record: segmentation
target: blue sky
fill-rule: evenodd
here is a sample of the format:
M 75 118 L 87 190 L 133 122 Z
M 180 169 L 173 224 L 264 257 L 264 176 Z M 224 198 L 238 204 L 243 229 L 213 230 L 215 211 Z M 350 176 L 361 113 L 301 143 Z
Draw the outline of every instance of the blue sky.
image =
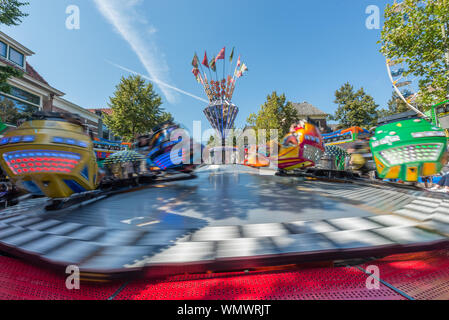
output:
M 205 95 L 191 73 L 191 62 L 195 50 L 202 59 L 205 48 L 210 57 L 226 45 L 228 55 L 232 47 L 236 46 L 236 55 L 241 54 L 250 71 L 238 82 L 233 101 L 241 110 L 235 125 L 241 128 L 250 112 L 256 112 L 271 92 L 285 93 L 289 100 L 295 102 L 307 101 L 329 113 L 335 112 L 334 93 L 347 80 L 357 88 L 362 87 L 384 108 L 392 92 L 385 66 L 385 61 L 379 51 L 380 30 L 370 30 L 365 27 L 367 5 L 376 4 L 382 11 L 386 4 L 393 1 L 377 0 L 314 1 L 292 0 L 233 0 L 221 1 L 193 0 L 189 1 L 119 0 L 31 0 L 31 5 L 25 9 L 30 14 L 19 27 L 2 27 L 0 29 L 37 53 L 28 60 L 51 85 L 66 93 L 65 98 L 86 108 L 105 108 L 121 76 L 130 74 L 111 64 L 112 62 L 150 77 L 204 99 Z M 191 128 L 193 120 L 201 120 L 206 128 L 207 122 L 202 112 L 206 104 L 194 98 L 158 84 L 155 89 L 163 98 L 165 109 L 172 113 L 178 121 Z M 65 25 L 67 5 L 79 6 L 81 22 L 79 30 L 68 30 Z

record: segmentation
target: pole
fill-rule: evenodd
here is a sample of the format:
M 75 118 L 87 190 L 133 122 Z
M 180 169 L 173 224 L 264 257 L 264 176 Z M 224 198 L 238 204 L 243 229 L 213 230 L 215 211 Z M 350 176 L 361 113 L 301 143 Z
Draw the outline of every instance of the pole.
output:
M 213 81 L 213 78 L 211 74 L 210 68 L 211 67 L 207 66 L 208 71 L 209 71 L 211 81 L 212 79 Z M 204 74 L 205 74 L 202 67 L 202 63 L 200 63 L 201 72 Z M 205 56 L 207 59 L 207 52 L 205 52 Z M 209 61 L 206 62 L 209 64 Z M 203 60 L 204 62 L 204 59 Z
M 216 55 L 212 56 L 214 57 L 215 70 L 214 71 L 216 78 L 217 83 L 218 81 L 217 71 L 216 60 Z
M 223 63 L 223 78 L 226 82 L 225 74 L 225 70 L 226 58 L 226 54 L 224 54 Z M 223 93 L 224 91 L 225 90 L 221 88 L 221 92 L 222 100 L 224 99 Z
M 226 164 L 226 153 L 225 149 L 226 143 L 226 139 L 223 133 L 222 138 L 222 164 Z
M 203 86 L 207 96 L 208 96 L 209 100 L 210 102 L 211 100 L 211 98 L 207 92 L 207 88 L 208 86 L 206 74 L 203 69 L 202 67 L 202 63 L 199 63 L 201 73 L 203 74 L 204 79 Z M 201 77 L 201 74 L 200 75 Z

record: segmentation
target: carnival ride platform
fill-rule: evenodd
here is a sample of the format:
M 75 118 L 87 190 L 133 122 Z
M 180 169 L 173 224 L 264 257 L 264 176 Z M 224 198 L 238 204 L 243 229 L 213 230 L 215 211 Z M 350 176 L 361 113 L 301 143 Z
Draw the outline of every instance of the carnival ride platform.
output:
M 300 178 L 275 176 L 273 171 L 265 169 L 259 170 L 241 166 L 208 166 L 198 169 L 196 179 L 155 183 L 141 190 L 114 195 L 108 198 L 61 210 L 50 212 L 43 210 L 48 199 L 42 198 L 29 200 L 0 212 L 0 251 L 29 262 L 61 272 L 70 264 L 80 268 L 83 279 L 101 281 L 124 276 L 155 277 L 172 276 L 176 274 L 238 271 L 264 267 L 359 258 L 382 257 L 393 254 L 430 250 L 443 250 L 449 246 L 449 198 L 442 195 L 384 185 L 372 185 L 357 182 L 337 183 Z
M 337 266 L 333 267 L 317 266 L 299 267 L 291 266 L 276 270 L 248 270 L 244 272 L 236 272 L 176 275 L 157 279 L 143 279 L 106 281 L 99 279 L 94 282 L 81 282 L 79 290 L 68 290 L 65 284 L 67 275 L 58 274 L 49 270 L 36 267 L 14 259 L 0 256 L 0 300 L 182 300 L 449 300 L 449 251 L 444 250 L 394 255 L 364 263 Z M 367 271 L 369 266 L 378 266 L 380 273 L 379 278 L 379 286 L 371 289 L 367 287 L 366 282 L 373 283 Z

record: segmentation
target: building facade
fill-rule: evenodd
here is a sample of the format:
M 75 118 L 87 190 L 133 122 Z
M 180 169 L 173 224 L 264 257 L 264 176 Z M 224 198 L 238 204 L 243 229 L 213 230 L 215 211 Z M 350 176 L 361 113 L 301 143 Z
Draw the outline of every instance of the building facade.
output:
M 11 89 L 10 93 L 0 92 L 0 113 L 1 121 L 11 126 L 17 125 L 18 120 L 28 116 L 37 111 L 66 112 L 76 114 L 81 118 L 86 127 L 86 131 L 96 137 L 98 137 L 101 117 L 63 98 L 65 93 L 53 87 L 29 64 L 28 59 L 35 53 L 23 45 L 2 32 L 0 32 L 0 66 L 10 66 L 23 72 L 23 77 L 18 78 L 12 77 L 8 79 Z
M 114 136 L 114 135 L 110 129 L 105 125 L 103 119 L 105 114 L 110 115 L 112 114 L 112 109 L 108 108 L 100 108 L 96 109 L 88 109 L 91 113 L 96 114 L 100 119 L 99 118 L 98 131 L 98 138 L 110 141 L 117 141 L 122 140 L 118 137 Z
M 300 119 L 304 119 L 309 121 L 318 126 L 322 133 L 328 132 L 330 129 L 327 123 L 327 121 L 329 114 L 328 114 L 307 102 L 300 103 L 293 103 L 294 108 L 297 110 Z

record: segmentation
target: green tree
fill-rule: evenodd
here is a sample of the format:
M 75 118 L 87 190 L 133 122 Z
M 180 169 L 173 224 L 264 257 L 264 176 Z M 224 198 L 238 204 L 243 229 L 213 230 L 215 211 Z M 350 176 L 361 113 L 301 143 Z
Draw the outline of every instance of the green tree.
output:
M 20 120 L 21 116 L 20 112 L 17 109 L 14 103 L 9 99 L 0 97 L 0 120 L 1 122 L 13 125 L 17 125 L 17 122 Z
M 378 115 L 379 113 L 379 118 L 405 112 L 410 111 L 410 109 L 404 101 L 400 98 L 396 92 L 392 92 L 392 96 L 388 102 L 388 108 L 386 109 L 379 110 Z
M 227 141 L 225 143 L 230 144 L 229 140 L 231 136 L 232 138 L 232 144 L 234 147 L 237 146 L 237 140 L 240 135 L 243 131 L 242 129 L 236 129 L 234 125 L 229 131 L 226 136 Z M 206 146 L 212 147 L 217 146 L 222 146 L 222 142 L 223 142 L 220 135 L 219 134 L 215 132 L 214 134 L 210 136 L 206 144 Z
M 215 146 L 216 142 L 220 140 L 217 135 L 211 135 L 209 138 L 208 143 L 207 141 L 206 146 L 211 147 L 211 146 Z
M 131 141 L 141 134 L 145 134 L 151 131 L 157 125 L 168 120 L 173 120 L 172 116 L 161 108 L 162 102 L 161 98 L 155 93 L 151 82 L 146 83 L 140 76 L 131 76 L 127 78 L 122 77 L 121 81 L 117 86 L 113 97 L 110 97 L 109 107 L 113 110 L 111 115 L 105 115 L 104 122 L 107 127 L 117 136 L 121 137 L 127 141 Z
M 174 118 L 171 113 L 167 112 L 163 111 L 165 112 L 162 112 L 158 120 L 158 123 L 171 122 L 175 121 L 174 120 Z
M 6 93 L 10 93 L 11 88 L 7 81 L 10 77 L 16 77 L 18 78 L 23 76 L 23 72 L 16 68 L 9 66 L 0 66 L 0 91 Z
M 448 94 L 449 82 L 449 0 L 405 0 L 401 3 L 395 3 L 387 6 L 385 10 L 385 23 L 381 35 L 382 52 L 388 59 L 406 62 L 410 68 L 406 72 L 405 76 L 411 75 L 420 79 L 419 83 L 420 93 L 417 99 L 418 103 L 424 106 L 429 106 L 445 99 Z
M 25 6 L 29 4 L 28 2 L 24 2 L 17 0 L 0 0 L 0 23 L 9 26 L 13 25 L 16 26 L 22 22 L 22 18 L 23 18 L 29 15 L 21 11 L 21 7 Z
M 22 18 L 28 16 L 28 14 L 21 11 L 21 7 L 30 4 L 27 2 L 23 2 L 16 0 L 0 0 L 0 23 L 9 26 L 13 25 L 16 26 L 22 22 Z M 10 93 L 10 86 L 7 82 L 7 79 L 11 77 L 21 77 L 23 74 L 23 72 L 17 69 L 10 66 L 0 66 L 0 92 Z
M 378 115 L 377 110 L 378 106 L 372 97 L 366 93 L 362 87 L 356 93 L 353 86 L 348 82 L 343 85 L 340 89 L 335 92 L 335 96 L 336 98 L 334 102 L 338 105 L 335 115 L 330 119 L 333 120 L 339 121 L 339 128 L 348 128 L 354 126 L 358 126 L 368 128 L 377 124 Z
M 267 100 L 261 107 L 260 111 L 256 114 L 254 113 L 250 114 L 247 120 L 248 125 L 252 127 L 256 130 L 263 129 L 267 130 L 267 137 L 270 141 L 269 130 L 272 129 L 278 129 L 278 138 L 281 139 L 288 133 L 291 125 L 300 120 L 297 111 L 294 107 L 291 102 L 287 102 L 285 94 L 279 95 L 274 91 L 271 95 L 267 96 Z

